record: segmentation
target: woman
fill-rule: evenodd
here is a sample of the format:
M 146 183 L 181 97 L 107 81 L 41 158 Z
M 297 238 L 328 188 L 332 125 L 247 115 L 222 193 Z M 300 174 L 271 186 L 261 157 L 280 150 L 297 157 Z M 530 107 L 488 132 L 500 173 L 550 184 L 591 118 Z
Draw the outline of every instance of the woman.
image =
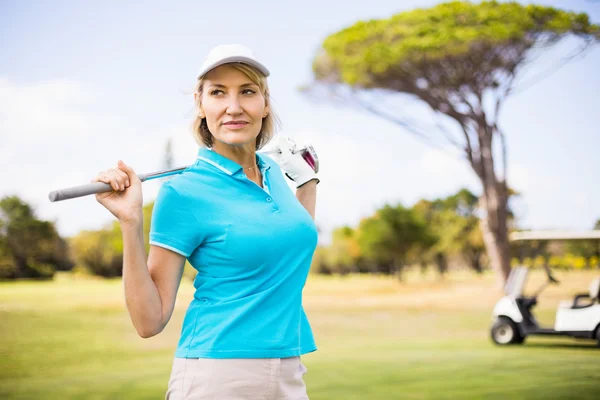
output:
M 303 376 L 306 371 L 300 360 L 300 355 L 317 350 L 310 327 L 302 306 L 302 291 L 317 242 L 317 231 L 314 222 L 317 176 L 287 139 L 278 140 L 281 154 L 277 156 L 280 166 L 269 157 L 257 153 L 272 137 L 277 119 L 271 107 L 267 82 L 268 69 L 252 56 L 251 50 L 238 44 L 214 47 L 201 67 L 194 95 L 197 117 L 193 125 L 195 137 L 201 145 L 196 162 L 181 174 L 163 184 L 154 206 L 150 235 L 150 251 L 147 258 L 144 250 L 141 183 L 132 169 L 119 160 L 117 168 L 101 173 L 95 180 L 111 184 L 114 192 L 96 195 L 98 201 L 118 218 L 123 233 L 124 255 L 123 275 L 126 303 L 132 322 L 141 337 L 151 337 L 161 332 L 171 317 L 186 258 L 197 271 L 194 297 L 186 313 L 169 383 L 166 399 L 307 399 Z M 289 190 L 281 169 L 297 184 L 296 196 Z

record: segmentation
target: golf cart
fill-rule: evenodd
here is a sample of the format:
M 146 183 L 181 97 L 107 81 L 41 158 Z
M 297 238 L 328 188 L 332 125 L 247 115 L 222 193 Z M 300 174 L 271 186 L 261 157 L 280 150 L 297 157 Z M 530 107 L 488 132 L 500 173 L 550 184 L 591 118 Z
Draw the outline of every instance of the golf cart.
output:
M 512 269 L 505 288 L 506 296 L 499 300 L 493 311 L 493 324 L 491 328 L 491 338 L 497 345 L 522 344 L 527 336 L 534 335 L 543 335 L 566 336 L 577 338 L 596 339 L 600 347 L 600 278 L 593 280 L 588 293 L 575 295 L 575 299 L 561 302 L 557 310 L 554 329 L 541 327 L 536 320 L 532 312 L 533 307 L 537 304 L 537 297 L 549 284 L 560 284 L 553 276 L 549 268 L 545 267 L 547 281 L 530 297 L 523 296 L 523 291 L 530 269 L 526 267 L 519 266 Z

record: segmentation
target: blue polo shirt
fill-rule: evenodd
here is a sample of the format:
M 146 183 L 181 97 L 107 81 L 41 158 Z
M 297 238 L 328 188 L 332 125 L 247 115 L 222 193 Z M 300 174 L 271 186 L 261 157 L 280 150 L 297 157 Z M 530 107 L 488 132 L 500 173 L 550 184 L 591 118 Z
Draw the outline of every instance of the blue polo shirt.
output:
M 195 163 L 179 175 L 162 185 L 153 210 L 149 244 L 169 249 L 184 256 L 198 272 L 194 282 L 195 292 L 185 316 L 180 339 L 175 356 L 185 358 L 280 358 L 298 356 L 316 350 L 313 334 L 302 305 L 302 292 L 317 243 L 317 230 L 314 221 L 289 188 L 277 163 L 267 156 L 257 153 L 257 163 L 263 175 L 263 189 L 247 178 L 239 164 L 209 149 L 201 148 Z

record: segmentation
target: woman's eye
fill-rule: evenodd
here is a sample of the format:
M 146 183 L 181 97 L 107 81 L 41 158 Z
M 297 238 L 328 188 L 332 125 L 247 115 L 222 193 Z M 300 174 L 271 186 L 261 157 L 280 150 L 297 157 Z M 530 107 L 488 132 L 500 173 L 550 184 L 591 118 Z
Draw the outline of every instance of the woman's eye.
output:
M 210 94 L 214 96 L 219 95 L 225 92 L 221 91 L 223 90 L 218 89 L 211 91 L 211 93 Z
M 241 93 L 251 95 L 257 93 L 254 90 L 250 89 L 246 89 Z

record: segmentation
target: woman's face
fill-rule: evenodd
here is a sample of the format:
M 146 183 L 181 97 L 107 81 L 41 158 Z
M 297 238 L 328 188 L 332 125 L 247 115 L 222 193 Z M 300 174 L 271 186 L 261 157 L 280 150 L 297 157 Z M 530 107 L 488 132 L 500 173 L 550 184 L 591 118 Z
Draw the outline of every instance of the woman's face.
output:
M 200 108 L 200 116 L 206 119 L 207 125 L 215 140 L 233 146 L 242 146 L 251 144 L 253 149 L 262 126 L 262 119 L 267 116 L 269 111 L 264 97 L 258 85 L 254 83 L 242 72 L 228 65 L 222 65 L 210 71 L 204 78 Z

